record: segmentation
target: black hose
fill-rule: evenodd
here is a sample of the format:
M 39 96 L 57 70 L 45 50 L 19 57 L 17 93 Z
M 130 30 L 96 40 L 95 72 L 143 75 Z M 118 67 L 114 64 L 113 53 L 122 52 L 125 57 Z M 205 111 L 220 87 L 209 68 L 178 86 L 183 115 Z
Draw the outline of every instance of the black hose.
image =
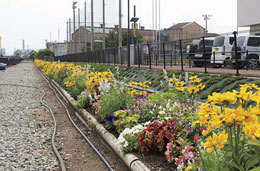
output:
M 67 115 L 69 119 L 72 124 L 77 130 L 84 138 L 85 140 L 96 153 L 100 158 L 106 166 L 110 171 L 114 171 L 114 170 L 107 160 L 104 157 L 92 143 L 87 137 L 75 123 L 72 118 L 67 107 L 63 102 L 58 96 L 57 94 L 56 87 L 54 85 L 50 84 L 50 81 L 43 76 L 46 81 L 47 81 L 50 88 L 54 91 L 55 95 L 60 102 L 62 104 L 66 111 Z

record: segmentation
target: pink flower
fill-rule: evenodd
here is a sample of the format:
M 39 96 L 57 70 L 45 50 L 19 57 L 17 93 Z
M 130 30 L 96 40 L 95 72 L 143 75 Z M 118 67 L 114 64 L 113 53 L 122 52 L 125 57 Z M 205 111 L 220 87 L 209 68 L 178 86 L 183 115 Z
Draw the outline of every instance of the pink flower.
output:
M 184 138 L 183 140 L 180 136 L 179 139 L 179 141 L 182 142 L 184 142 Z
M 194 137 L 194 141 L 197 142 L 200 138 L 199 134 L 196 134 Z
M 188 135 L 191 131 L 189 130 L 185 130 L 185 131 Z
M 89 122 L 92 118 L 90 117 L 88 117 Z

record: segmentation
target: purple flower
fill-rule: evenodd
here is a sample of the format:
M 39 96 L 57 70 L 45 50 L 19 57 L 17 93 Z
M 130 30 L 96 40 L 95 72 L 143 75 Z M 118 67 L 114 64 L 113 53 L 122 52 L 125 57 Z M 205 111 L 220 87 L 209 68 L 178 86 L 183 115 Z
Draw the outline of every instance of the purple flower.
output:
M 111 115 L 106 115 L 105 119 L 109 122 L 112 122 L 114 119 L 114 121 L 119 119 L 116 117 L 115 118 L 113 114 Z

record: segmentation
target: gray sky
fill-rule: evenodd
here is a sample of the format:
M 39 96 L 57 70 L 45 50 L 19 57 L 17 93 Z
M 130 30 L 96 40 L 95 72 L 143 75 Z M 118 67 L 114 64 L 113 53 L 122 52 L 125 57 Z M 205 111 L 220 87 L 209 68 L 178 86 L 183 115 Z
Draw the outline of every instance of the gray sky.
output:
M 12 54 L 15 48 L 17 49 L 22 48 L 22 40 L 25 39 L 26 48 L 37 49 L 45 48 L 45 40 L 58 40 L 58 30 L 60 30 L 60 41 L 66 40 L 66 22 L 70 16 L 72 18 L 72 0 L 0 0 L 0 36 L 2 36 L 2 47 L 6 48 L 8 55 Z M 236 30 L 237 22 L 237 0 L 220 0 L 216 1 L 202 0 L 161 0 L 161 28 L 166 28 L 171 26 L 175 23 L 182 22 L 195 21 L 205 27 L 205 23 L 202 17 L 202 14 L 212 14 L 212 17 L 208 24 L 208 28 L 209 32 L 214 32 L 218 33 L 231 32 Z M 131 16 L 132 18 L 133 5 L 137 5 L 137 15 L 140 19 L 139 22 L 147 28 L 152 28 L 152 0 L 130 0 L 131 4 Z M 109 27 L 118 24 L 118 0 L 106 0 L 106 22 Z M 95 16 L 95 22 L 97 26 L 102 21 L 102 0 L 94 0 Z M 123 26 L 127 27 L 127 0 L 123 0 Z M 88 11 L 88 22 L 90 22 L 90 0 L 86 0 Z M 83 9 L 85 0 L 80 0 L 77 6 Z

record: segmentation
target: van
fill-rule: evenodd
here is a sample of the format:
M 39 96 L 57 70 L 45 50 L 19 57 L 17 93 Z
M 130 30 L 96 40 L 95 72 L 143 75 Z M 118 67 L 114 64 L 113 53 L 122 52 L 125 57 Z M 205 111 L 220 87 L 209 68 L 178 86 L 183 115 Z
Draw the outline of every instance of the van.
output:
M 205 45 L 205 55 L 204 52 L 203 43 L 203 39 L 200 39 L 199 43 L 197 47 L 197 49 L 194 56 L 193 62 L 195 66 L 200 66 L 204 65 L 204 56 L 206 59 L 206 63 L 209 64 L 210 62 L 210 60 L 212 52 L 212 48 L 214 40 L 214 38 L 209 37 L 204 39 L 205 43 L 204 41 Z
M 230 36 L 219 36 L 217 37 L 216 37 L 213 43 L 211 59 L 211 64 L 215 64 L 216 67 L 221 67 L 222 65 L 225 67 L 229 66 L 231 59 L 231 57 L 232 45 L 234 41 L 234 37 Z
M 247 65 L 248 68 L 256 68 L 259 66 L 260 48 L 260 36 L 248 35 L 244 36 L 241 36 L 237 37 L 237 54 L 238 60 L 237 58 L 238 63 L 238 67 L 241 68 Z M 232 51 L 232 62 L 235 67 L 236 65 L 236 58 L 235 51 L 235 47 L 233 44 Z

